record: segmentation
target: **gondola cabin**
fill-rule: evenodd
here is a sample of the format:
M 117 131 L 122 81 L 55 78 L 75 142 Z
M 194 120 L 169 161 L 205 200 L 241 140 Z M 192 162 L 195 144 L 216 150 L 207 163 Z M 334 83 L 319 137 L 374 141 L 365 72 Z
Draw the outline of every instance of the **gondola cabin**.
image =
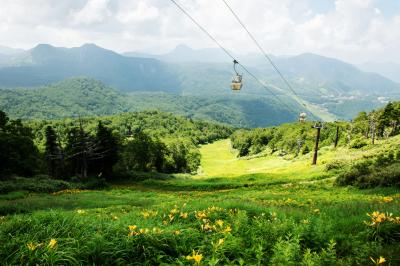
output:
M 236 65 L 239 64 L 238 61 L 234 60 L 233 63 L 234 63 L 233 67 L 235 72 L 234 78 L 233 76 L 231 83 L 231 88 L 233 91 L 237 91 L 241 90 L 243 84 L 242 81 L 242 75 L 238 74 L 237 70 L 236 69 Z
M 237 75 L 239 74 L 235 75 L 232 79 L 231 85 L 231 89 L 234 91 L 237 91 L 241 89 L 243 84 L 242 81 L 242 75 Z
M 299 122 L 305 122 L 307 117 L 307 114 L 303 112 L 299 114 Z

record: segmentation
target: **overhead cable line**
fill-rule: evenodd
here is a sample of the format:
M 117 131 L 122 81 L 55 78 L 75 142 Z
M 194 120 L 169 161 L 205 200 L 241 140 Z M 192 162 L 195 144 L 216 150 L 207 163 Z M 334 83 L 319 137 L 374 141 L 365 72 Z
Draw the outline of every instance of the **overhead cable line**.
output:
M 277 99 L 280 103 L 284 105 L 289 109 L 295 112 L 298 112 L 281 100 L 273 91 L 268 88 L 266 84 L 259 79 L 243 65 L 226 49 L 202 26 L 180 5 L 178 4 L 176 0 L 170 0 L 173 4 L 177 6 L 179 10 L 181 10 L 193 23 L 199 27 L 201 31 L 202 31 L 224 51 L 229 57 L 235 61 L 237 61 L 240 66 L 242 67 L 245 72 L 251 76 L 258 82 Z
M 249 36 L 251 38 L 262 53 L 266 59 L 267 59 L 274 69 L 279 75 L 284 82 L 294 95 L 300 98 L 296 91 L 293 88 L 276 65 L 262 47 L 259 43 L 251 33 L 238 16 L 230 6 L 227 2 L 226 0 L 222 0 L 233 15 L 239 23 L 245 30 Z

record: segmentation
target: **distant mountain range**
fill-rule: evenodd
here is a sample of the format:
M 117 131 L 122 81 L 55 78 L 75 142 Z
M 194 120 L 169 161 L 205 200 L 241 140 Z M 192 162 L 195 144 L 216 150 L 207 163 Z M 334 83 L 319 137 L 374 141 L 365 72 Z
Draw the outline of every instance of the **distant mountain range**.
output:
M 93 44 L 86 44 L 77 48 L 65 48 L 55 47 L 45 44 L 40 44 L 34 48 L 22 53 L 9 57 L 9 59 L 0 69 L 0 87 L 30 87 L 39 86 L 59 81 L 69 77 L 80 76 L 88 76 L 99 80 L 122 91 L 133 91 L 137 90 L 146 91 L 159 91 L 178 92 L 179 84 L 177 77 L 170 73 L 166 64 L 155 59 L 135 58 L 126 57 L 112 51 L 101 48 Z
M 16 49 L 0 45 L 0 54 L 4 55 L 8 55 L 9 56 L 19 54 L 24 52 L 24 50 L 22 49 Z
M 362 109 L 370 110 L 400 96 L 400 84 L 378 74 L 361 71 L 358 67 L 338 60 L 313 54 L 303 54 L 295 56 L 271 57 L 296 92 L 295 96 L 264 58 L 260 54 L 235 55 L 249 70 L 267 85 L 268 91 L 251 77 L 244 72 L 244 86 L 241 92 L 234 94 L 228 89 L 233 72 L 231 60 L 221 50 L 212 48 L 196 50 L 182 45 L 163 55 L 156 55 L 133 52 L 121 54 L 90 44 L 74 48 L 55 47 L 47 44 L 42 44 L 26 51 L 17 50 L 0 47 L 0 88 L 12 89 L 3 91 L 12 99 L 18 96 L 10 92 L 18 87 L 30 88 L 40 86 L 40 95 L 56 92 L 43 89 L 43 85 L 49 85 L 73 77 L 89 77 L 100 81 L 105 84 L 104 90 L 112 87 L 122 100 L 128 93 L 136 97 L 136 102 L 122 103 L 118 111 L 131 110 L 163 106 L 164 109 L 190 116 L 199 117 L 193 110 L 197 110 L 202 118 L 249 126 L 261 126 L 289 121 L 304 109 L 313 116 L 328 120 L 339 119 L 349 119 Z M 17 90 L 20 96 L 29 95 L 28 90 Z M 264 119 L 259 120 L 261 110 L 269 115 Z M 3 95 L 0 109 L 7 103 L 7 99 Z M 226 117 L 229 112 L 240 118 Z M 67 86 L 57 86 L 58 90 L 66 90 Z M 260 108 L 256 111 L 250 108 L 251 104 Z M 224 109 L 223 116 L 217 108 Z M 173 104 L 163 103 L 170 100 Z M 266 108 L 275 111 L 267 112 Z M 256 99 L 260 104 L 254 104 Z
M 137 52 L 127 52 L 122 55 L 131 57 L 154 58 L 162 61 L 173 62 L 196 62 L 219 63 L 225 63 L 231 60 L 222 50 L 213 48 L 207 48 L 203 49 L 195 50 L 185 45 L 179 45 L 171 51 L 165 54 L 156 55 L 152 54 Z
M 395 63 L 391 62 L 368 62 L 360 65 L 359 64 L 359 68 L 367 72 L 374 72 L 379 74 L 396 82 L 400 83 L 400 64 Z
M 300 94 L 304 94 L 304 90 L 310 90 L 309 93 L 315 93 L 315 90 L 328 90 L 328 94 L 358 94 L 365 95 L 365 93 L 372 94 L 385 94 L 400 93 L 400 84 L 386 78 L 378 74 L 364 72 L 353 65 L 336 59 L 325 57 L 310 53 L 300 54 L 302 55 L 292 56 L 278 57 L 270 55 L 273 61 L 286 76 L 291 79 L 294 84 L 298 89 Z M 188 63 L 192 63 L 196 66 L 202 65 L 201 63 L 209 64 L 214 62 L 214 68 L 218 69 L 217 63 L 225 63 L 223 67 L 228 70 L 226 63 L 232 60 L 219 48 L 211 48 L 195 50 L 187 46 L 180 45 L 168 53 L 160 55 L 155 55 L 131 52 L 128 52 L 123 55 L 147 58 L 151 58 L 172 63 L 186 63 L 186 69 Z M 260 77 L 277 85 L 283 89 L 286 89 L 277 75 L 275 71 L 264 56 L 258 54 L 236 55 L 240 62 L 255 69 L 255 70 Z

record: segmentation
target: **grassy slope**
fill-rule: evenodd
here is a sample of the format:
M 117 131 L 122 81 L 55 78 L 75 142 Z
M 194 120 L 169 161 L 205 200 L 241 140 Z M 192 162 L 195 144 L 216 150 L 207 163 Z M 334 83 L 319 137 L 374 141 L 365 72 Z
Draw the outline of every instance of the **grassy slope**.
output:
M 393 188 L 381 188 L 362 190 L 349 187 L 336 187 L 332 185 L 335 174 L 325 172 L 323 164 L 335 159 L 353 159 L 400 144 L 400 137 L 372 147 L 367 147 L 364 151 L 326 148 L 321 151 L 318 166 L 310 166 L 311 153 L 293 161 L 273 156 L 250 159 L 237 159 L 227 140 L 217 142 L 200 148 L 203 156 L 201 170 L 196 177 L 181 176 L 168 180 L 150 180 L 139 183 L 117 184 L 110 190 L 82 192 L 74 194 L 47 195 L 43 194 L 21 194 L 15 197 L 0 197 L 0 210 L 18 210 L 32 213 L 24 215 L 8 215 L 0 220 L 0 242 L 4 240 L 7 244 L 0 248 L 0 258 L 11 263 L 37 263 L 52 262 L 91 263 L 106 264 L 117 259 L 124 263 L 135 261 L 174 263 L 187 262 L 185 258 L 192 250 L 199 250 L 204 256 L 203 261 L 210 262 L 218 258 L 221 262 L 239 264 L 242 259 L 247 264 L 279 262 L 288 265 L 282 258 L 297 259 L 288 254 L 279 257 L 280 245 L 296 248 L 295 240 L 278 238 L 298 234 L 302 237 L 302 245 L 320 253 L 322 248 L 326 248 L 331 239 L 336 240 L 336 259 L 339 264 L 370 264 L 369 256 L 376 257 L 382 255 L 394 265 L 400 264 L 400 249 L 398 242 L 380 245 L 368 238 L 368 227 L 362 222 L 369 219 L 365 213 L 374 211 L 391 212 L 400 217 L 400 190 Z M 195 211 L 206 209 L 211 206 L 221 206 L 224 210 L 207 213 L 212 224 L 218 217 L 233 228 L 231 233 L 214 232 L 206 234 L 200 230 L 201 220 L 195 219 Z M 26 246 L 28 242 L 47 243 L 51 237 L 57 239 L 59 244 L 55 251 L 41 248 L 34 252 L 29 251 Z M 165 231 L 159 234 L 149 233 L 127 238 L 128 226 L 134 224 L 141 228 L 160 228 Z M 175 208 L 190 215 L 188 219 L 179 218 L 179 213 L 170 222 L 168 216 Z M 158 215 L 144 219 L 143 210 L 156 210 Z M 210 243 L 225 238 L 224 244 L 216 250 Z M 393 201 L 384 203 L 383 196 L 391 196 Z M 84 214 L 77 213 L 77 209 L 85 210 Z M 174 230 L 179 230 L 179 235 L 174 234 Z M 234 213 L 228 209 L 238 209 Z

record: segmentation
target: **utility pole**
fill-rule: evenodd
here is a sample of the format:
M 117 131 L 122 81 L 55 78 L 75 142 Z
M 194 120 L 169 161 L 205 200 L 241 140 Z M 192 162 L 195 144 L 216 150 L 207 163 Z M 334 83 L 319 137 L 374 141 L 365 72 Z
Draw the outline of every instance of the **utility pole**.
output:
M 350 142 L 352 137 L 353 125 L 353 120 L 350 120 L 350 124 L 347 131 L 347 140 L 349 144 Z
M 335 149 L 337 147 L 339 139 L 339 125 L 336 125 L 336 135 L 334 145 Z
M 375 117 L 373 113 L 372 112 L 369 118 L 369 127 L 370 125 L 371 134 L 372 144 L 374 145 L 375 140 L 376 124 Z
M 303 140 L 299 138 L 297 140 L 297 152 L 296 156 L 298 156 L 300 152 L 301 148 L 303 144 Z
M 318 150 L 320 137 L 320 132 L 323 127 L 322 123 L 319 122 L 314 125 L 313 128 L 317 130 L 316 138 L 315 143 L 314 153 L 312 165 L 316 165 L 317 161 L 318 154 Z

